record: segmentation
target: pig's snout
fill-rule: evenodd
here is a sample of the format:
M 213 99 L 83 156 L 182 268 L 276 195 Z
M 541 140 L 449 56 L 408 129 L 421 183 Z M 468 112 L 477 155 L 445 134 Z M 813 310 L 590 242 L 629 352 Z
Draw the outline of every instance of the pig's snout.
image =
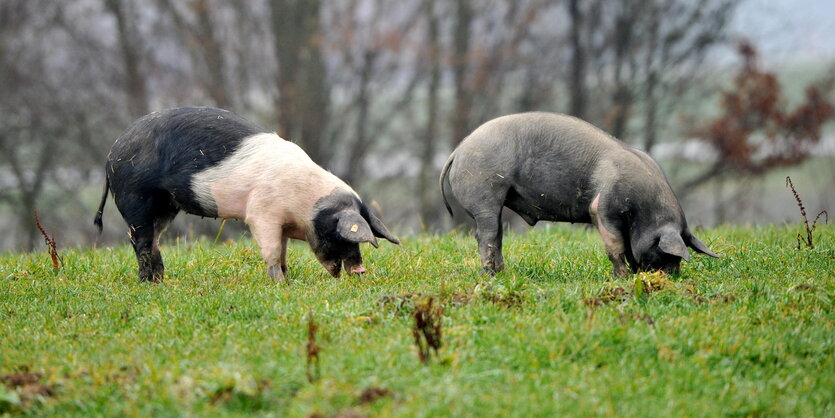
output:
M 350 268 L 350 273 L 355 274 L 362 274 L 366 273 L 367 270 L 365 269 L 363 265 L 359 264 L 361 265 L 357 265 Z

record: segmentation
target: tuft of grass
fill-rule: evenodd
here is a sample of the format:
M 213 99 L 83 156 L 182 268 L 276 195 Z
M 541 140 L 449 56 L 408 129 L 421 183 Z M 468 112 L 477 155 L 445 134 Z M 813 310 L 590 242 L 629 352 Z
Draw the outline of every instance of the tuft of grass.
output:
M 161 246 L 168 273 L 162 284 L 137 283 L 135 257 L 129 245 L 91 250 L 63 249 L 63 267 L 56 271 L 42 253 L 6 253 L 0 256 L 0 376 L 39 376 L 29 387 L 0 382 L 0 412 L 53 416 L 80 415 L 280 415 L 448 416 L 677 415 L 757 415 L 832 416 L 835 412 L 835 316 L 832 311 L 835 300 L 835 226 L 817 225 L 814 249 L 795 251 L 792 226 L 748 228 L 725 227 L 700 231 L 700 237 L 724 256 L 717 259 L 696 255 L 675 275 L 646 274 L 614 279 L 600 239 L 593 230 L 560 225 L 504 235 L 506 270 L 493 277 L 481 275 L 475 238 L 465 233 L 408 237 L 402 246 L 363 247 L 367 275 L 331 278 L 302 243 L 290 245 L 288 284 L 271 282 L 251 239 L 215 244 L 210 239 L 187 243 L 172 241 Z M 424 366 L 415 360 L 413 334 L 414 312 L 431 295 L 435 308 L 443 308 L 443 348 L 439 359 Z M 315 345 L 328 352 L 319 377 L 309 382 L 307 364 L 301 357 L 308 351 L 310 319 L 315 319 Z

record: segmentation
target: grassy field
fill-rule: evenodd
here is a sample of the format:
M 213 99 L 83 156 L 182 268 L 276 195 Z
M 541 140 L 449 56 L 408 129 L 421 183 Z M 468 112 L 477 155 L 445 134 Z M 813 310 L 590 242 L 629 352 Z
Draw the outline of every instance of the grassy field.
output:
M 835 226 L 818 227 L 816 249 L 795 249 L 797 227 L 721 228 L 696 232 L 722 259 L 695 256 L 676 277 L 645 274 L 613 280 L 599 239 L 591 230 L 559 226 L 523 234 L 509 234 L 505 239 L 507 270 L 493 278 L 479 275 L 475 241 L 469 234 L 405 237 L 402 247 L 364 248 L 369 275 L 331 279 L 303 244 L 291 246 L 289 284 L 268 281 L 254 244 L 249 238 L 222 244 L 172 242 L 162 247 L 168 274 L 162 285 L 137 284 L 135 258 L 127 246 L 109 249 L 62 251 L 63 267 L 54 272 L 47 253 L 2 255 L 0 266 L 0 414 L 72 415 L 483 416 L 625 415 L 630 416 L 675 416 L 758 415 L 833 416 L 835 412 L 835 316 L 832 311 L 835 294 Z M 442 346 L 426 365 L 421 364 L 413 335 L 415 310 L 426 305 L 429 297 L 443 307 Z M 319 350 L 319 367 L 307 368 L 308 315 L 318 327 L 313 341 Z

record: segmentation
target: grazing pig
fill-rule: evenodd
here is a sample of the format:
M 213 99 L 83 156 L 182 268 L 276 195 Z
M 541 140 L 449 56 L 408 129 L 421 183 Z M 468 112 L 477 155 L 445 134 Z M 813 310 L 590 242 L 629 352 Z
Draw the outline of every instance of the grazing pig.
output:
M 348 185 L 313 162 L 300 147 L 231 112 L 212 108 L 180 108 L 150 114 L 138 119 L 122 133 L 111 148 L 106 164 L 106 181 L 100 206 L 94 222 L 101 233 L 102 213 L 109 190 L 119 210 L 129 227 L 129 235 L 138 260 L 140 281 L 160 282 L 163 278 L 164 268 L 159 249 L 159 236 L 179 211 L 206 217 L 239 219 L 246 222 L 259 246 L 271 278 L 282 281 L 287 270 L 286 251 L 288 238 L 307 241 L 319 261 L 331 275 L 338 277 L 343 264 L 347 272 L 359 274 L 365 272 L 358 243 L 368 242 L 377 247 L 377 237 L 400 243 Z
M 567 115 L 533 112 L 500 117 L 482 125 L 461 142 L 447 160 L 440 177 L 440 188 L 447 208 L 452 215 L 445 187 L 447 181 L 452 194 L 476 223 L 476 233 L 483 269 L 491 274 L 503 270 L 501 210 L 503 206 L 510 208 L 532 226 L 539 220 L 591 223 L 597 227 L 616 276 L 626 276 L 628 266 L 632 271 L 649 270 L 678 271 L 681 258 L 689 261 L 688 246 L 699 252 L 718 257 L 688 230 L 684 214 L 673 191 L 658 164 L 645 153 L 628 146 L 588 123 Z

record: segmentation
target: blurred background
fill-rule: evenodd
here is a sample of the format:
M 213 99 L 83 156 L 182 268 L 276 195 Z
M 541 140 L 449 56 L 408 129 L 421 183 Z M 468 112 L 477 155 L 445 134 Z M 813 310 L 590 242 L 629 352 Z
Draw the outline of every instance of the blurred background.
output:
M 835 67 L 835 9 L 829 0 L 437 0 L 147 0 L 1 0 L 0 5 L 0 231 L 0 250 L 29 250 L 44 245 L 32 216 L 36 208 L 42 225 L 62 247 L 128 243 L 125 225 L 110 198 L 105 211 L 105 232 L 100 238 L 92 223 L 104 182 L 104 160 L 117 135 L 135 119 L 154 110 L 191 105 L 230 109 L 301 145 L 317 163 L 351 183 L 366 201 L 377 201 L 390 228 L 400 234 L 446 231 L 456 226 L 443 207 L 438 189 L 438 173 L 450 151 L 476 126 L 499 115 L 532 110 L 560 112 L 581 117 L 658 159 L 668 175 L 693 226 L 798 222 L 798 208 L 784 180 L 790 174 L 809 212 L 835 208 L 835 135 L 833 131 L 833 75 Z M 187 239 L 219 233 L 220 221 L 180 215 L 166 235 Z M 246 228 L 240 222 L 228 222 L 221 239 L 236 239 Z

